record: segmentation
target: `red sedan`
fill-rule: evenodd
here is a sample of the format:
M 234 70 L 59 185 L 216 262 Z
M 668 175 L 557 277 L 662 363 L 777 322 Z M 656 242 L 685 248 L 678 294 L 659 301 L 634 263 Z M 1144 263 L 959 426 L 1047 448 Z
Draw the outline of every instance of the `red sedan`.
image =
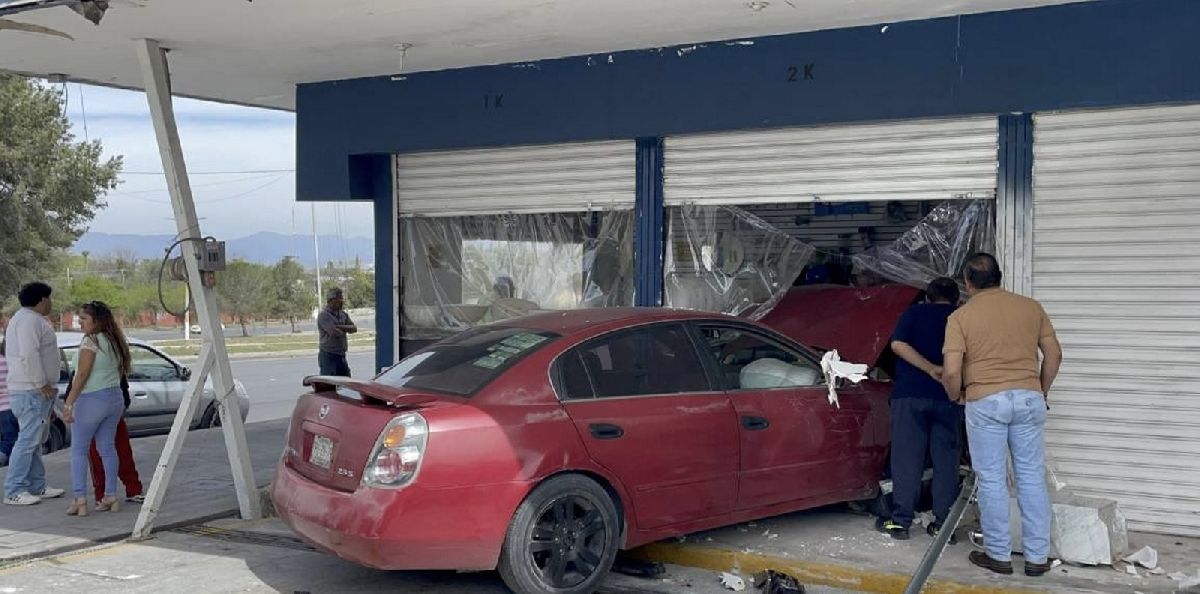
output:
M 299 399 L 273 487 L 273 499 L 282 519 L 307 542 L 346 559 L 379 569 L 498 569 L 511 590 L 525 593 L 586 593 L 598 588 L 618 551 L 664 538 L 831 503 L 874 496 L 889 444 L 887 384 L 873 381 L 838 387 L 839 406 L 830 405 L 817 351 L 758 323 L 712 314 L 641 308 L 586 310 L 533 316 L 470 330 L 409 357 L 370 381 L 325 377 L 306 378 L 313 391 Z M 842 347 L 843 357 L 879 355 L 872 338 L 884 346 L 899 311 L 913 300 L 912 289 L 884 288 L 870 290 L 832 289 L 796 292 L 776 310 L 777 324 L 795 338 L 805 332 L 785 328 L 799 323 L 821 347 Z M 833 340 L 841 336 L 855 343 L 849 349 Z

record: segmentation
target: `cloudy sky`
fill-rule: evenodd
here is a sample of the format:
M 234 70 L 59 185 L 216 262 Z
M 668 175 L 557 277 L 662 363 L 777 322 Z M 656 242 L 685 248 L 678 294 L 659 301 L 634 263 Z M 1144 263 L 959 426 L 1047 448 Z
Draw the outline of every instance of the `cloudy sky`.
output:
M 177 121 L 203 233 L 229 240 L 261 231 L 304 234 L 312 233 L 312 206 L 294 202 L 294 116 L 288 113 L 176 98 L 175 105 Z M 90 230 L 110 233 L 175 234 L 176 230 L 145 95 L 136 92 L 68 83 L 67 110 L 77 138 L 101 139 L 106 154 L 124 156 L 122 183 L 108 197 L 108 207 L 95 217 Z M 373 233 L 371 206 L 317 202 L 316 215 L 319 234 L 371 237 Z

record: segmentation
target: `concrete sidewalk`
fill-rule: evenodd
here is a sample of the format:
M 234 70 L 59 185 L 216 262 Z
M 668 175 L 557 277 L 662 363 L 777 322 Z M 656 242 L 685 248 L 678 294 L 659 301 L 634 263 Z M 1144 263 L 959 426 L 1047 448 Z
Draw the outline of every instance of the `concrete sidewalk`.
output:
M 914 530 L 912 540 L 902 543 L 876 531 L 872 517 L 849 512 L 841 506 L 791 514 L 693 535 L 673 541 L 658 543 L 639 549 L 638 555 L 651 560 L 719 571 L 739 570 L 746 574 L 770 568 L 788 573 L 807 584 L 820 584 L 870 592 L 901 592 L 932 541 L 922 530 Z M 1123 568 L 1061 566 L 1039 579 L 1024 576 L 1019 555 L 1014 560 L 1015 576 L 1000 576 L 975 567 L 966 560 L 973 547 L 965 538 L 959 544 L 947 547 L 924 590 L 926 594 L 956 593 L 997 594 L 1040 592 L 1168 593 L 1176 591 L 1176 583 L 1165 575 L 1150 575 L 1146 569 L 1138 568 L 1139 577 L 1130 576 Z M 1130 533 L 1130 553 L 1148 544 L 1157 550 L 1164 573 L 1184 572 L 1195 575 L 1200 566 L 1200 539 Z
M 130 535 L 140 509 L 137 504 L 124 504 L 119 513 L 93 512 L 82 519 L 64 515 L 69 499 L 61 498 L 26 507 L 0 505 L 0 568 L 31 559 L 88 547 L 100 543 L 124 539 Z M 188 432 L 174 475 L 156 523 L 156 529 L 194 523 L 210 518 L 235 514 L 238 507 L 221 429 Z M 271 482 L 281 450 L 288 419 L 246 425 L 247 435 L 257 485 L 262 486 Z M 147 490 L 167 435 L 132 439 L 132 444 L 142 482 Z M 64 450 L 44 457 L 49 485 L 67 489 L 70 498 L 70 450 Z M 92 499 L 90 481 L 87 498 Z M 0 468 L 0 478 L 8 471 Z
M 154 538 L 146 541 L 113 543 L 0 569 L 0 592 L 86 592 L 90 594 L 125 594 L 202 591 L 206 593 L 261 592 L 338 593 L 511 594 L 495 572 L 409 571 L 383 571 L 366 568 L 314 550 L 298 540 L 279 520 L 244 521 L 231 519 L 156 533 Z M 716 572 L 668 565 L 666 575 L 655 579 L 641 579 L 611 573 L 597 594 L 721 594 L 730 592 L 720 585 Z M 807 590 L 811 594 L 857 594 L 848 590 L 814 587 Z

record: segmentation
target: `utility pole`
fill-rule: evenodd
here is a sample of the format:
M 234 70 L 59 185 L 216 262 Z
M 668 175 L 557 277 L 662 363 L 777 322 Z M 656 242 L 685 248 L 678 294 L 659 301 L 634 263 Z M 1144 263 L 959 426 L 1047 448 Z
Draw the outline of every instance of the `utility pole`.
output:
M 312 216 L 312 225 L 314 246 L 314 250 L 316 265 L 317 304 L 318 303 L 317 309 L 319 312 L 323 299 L 321 268 L 321 262 L 319 254 L 319 237 L 317 233 L 317 223 L 315 207 L 315 203 L 310 203 Z
M 166 50 L 152 39 L 137 39 L 136 45 L 152 121 L 182 245 L 188 282 L 195 297 L 198 317 L 205 334 L 199 357 L 187 382 L 184 394 L 140 510 L 132 535 L 135 541 L 148 538 L 159 513 L 185 438 L 205 392 L 205 382 L 211 372 L 214 394 L 242 519 L 259 519 L 262 512 L 242 419 L 236 401 L 234 381 L 223 334 L 220 330 L 220 313 L 216 293 L 200 274 L 200 258 L 204 237 L 201 233 L 175 120 Z

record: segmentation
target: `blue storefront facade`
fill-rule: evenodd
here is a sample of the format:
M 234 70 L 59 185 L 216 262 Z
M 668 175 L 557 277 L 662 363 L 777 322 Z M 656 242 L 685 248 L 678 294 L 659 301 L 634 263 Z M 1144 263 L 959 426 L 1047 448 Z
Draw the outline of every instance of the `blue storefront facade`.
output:
M 1200 103 L 1200 3 L 1193 0 L 1111 0 L 750 39 L 737 39 L 436 72 L 302 84 L 296 89 L 298 201 L 372 201 L 376 231 L 377 363 L 381 368 L 396 361 L 399 318 L 397 208 L 394 156 L 418 152 L 597 141 L 628 141 L 634 156 L 633 281 L 637 305 L 659 305 L 663 291 L 665 137 L 731 131 L 982 116 L 997 120 L 995 198 L 999 254 L 1018 291 L 1060 302 L 1068 361 L 1063 399 L 1049 437 L 1062 476 L 1086 493 L 1121 500 L 1134 527 L 1166 533 L 1200 534 L 1200 438 L 1192 423 L 1200 421 L 1200 386 L 1191 380 L 1172 380 L 1174 356 L 1198 346 L 1192 332 L 1200 321 L 1200 267 L 1165 263 L 1196 245 L 1182 226 L 1200 212 L 1200 163 L 1186 132 L 1193 120 L 1191 104 Z M 1092 253 L 1097 277 L 1128 278 L 1130 286 L 1105 294 L 1084 282 Z M 1087 162 L 1070 160 L 1091 144 L 1140 147 L 1133 153 L 1106 149 Z M 1122 365 L 1122 347 L 1135 351 L 1128 374 L 1106 377 L 1104 369 Z M 1171 163 L 1157 179 L 1138 164 Z M 1128 403 L 1135 388 L 1151 393 L 1136 407 Z M 1124 177 L 1109 164 L 1131 163 Z M 1067 258 L 1039 263 L 1039 253 Z M 1145 238 L 1166 238 L 1152 250 Z M 1082 224 L 1096 237 L 1078 235 Z

